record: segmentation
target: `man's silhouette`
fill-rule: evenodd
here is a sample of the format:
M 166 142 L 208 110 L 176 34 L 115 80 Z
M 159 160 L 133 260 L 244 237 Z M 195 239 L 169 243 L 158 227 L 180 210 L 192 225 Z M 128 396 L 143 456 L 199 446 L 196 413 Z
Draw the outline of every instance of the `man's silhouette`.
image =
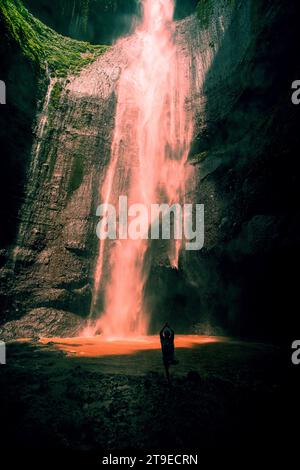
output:
M 170 384 L 169 366 L 172 365 L 178 364 L 178 361 L 175 360 L 175 356 L 174 337 L 175 335 L 173 330 L 167 322 L 165 324 L 160 332 L 160 338 L 163 358 L 163 362 L 166 372 L 167 379 Z

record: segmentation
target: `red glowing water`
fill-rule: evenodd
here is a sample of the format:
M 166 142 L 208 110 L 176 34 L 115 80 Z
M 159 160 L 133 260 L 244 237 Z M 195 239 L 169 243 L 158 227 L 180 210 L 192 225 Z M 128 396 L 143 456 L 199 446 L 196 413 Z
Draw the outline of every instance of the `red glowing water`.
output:
M 65 338 L 56 337 L 46 338 L 41 338 L 39 343 L 50 345 L 55 348 L 59 349 L 71 355 L 75 355 L 83 357 L 97 357 L 130 355 L 142 351 L 160 350 L 161 346 L 159 336 L 134 337 L 117 339 L 113 338 L 106 338 L 100 335 L 92 338 L 83 337 Z M 198 346 L 214 343 L 228 341 L 228 338 L 222 337 L 207 336 L 201 335 L 176 335 L 175 340 L 176 350 L 181 349 L 191 349 Z M 28 341 L 28 339 L 22 339 L 21 341 Z
M 186 108 L 190 92 L 190 86 L 187 72 L 180 61 L 180 53 L 174 41 L 174 0 L 143 0 L 143 20 L 134 33 L 134 48 L 130 53 L 128 65 L 123 71 L 118 84 L 117 105 L 110 163 L 101 190 L 101 202 L 111 203 L 117 207 L 119 195 L 128 196 L 128 204 L 141 203 L 150 209 L 152 203 L 183 204 L 185 200 L 185 187 L 190 175 L 190 166 L 186 164 L 192 138 L 193 124 L 191 112 Z M 94 281 L 94 307 L 100 294 L 104 297 L 103 311 L 98 313 L 99 319 L 91 323 L 85 334 L 92 335 L 99 331 L 108 336 L 126 337 L 147 334 L 148 316 L 143 304 L 143 294 L 149 268 L 149 262 L 145 263 L 145 256 L 149 246 L 148 240 L 143 239 L 133 240 L 129 238 L 115 241 L 106 240 L 100 242 L 99 252 Z M 177 268 L 182 241 L 174 240 L 169 243 L 168 255 L 172 267 Z

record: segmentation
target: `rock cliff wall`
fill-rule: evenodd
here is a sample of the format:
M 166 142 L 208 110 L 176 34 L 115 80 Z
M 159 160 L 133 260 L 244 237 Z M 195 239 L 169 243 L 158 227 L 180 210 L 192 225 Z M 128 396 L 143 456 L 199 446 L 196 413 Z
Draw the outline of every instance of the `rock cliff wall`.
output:
M 297 283 L 292 269 L 297 267 L 299 259 L 299 209 L 296 202 L 299 198 L 298 162 L 299 134 L 297 130 L 299 118 L 299 108 L 291 104 L 291 84 L 300 74 L 296 46 L 298 5 L 294 2 L 288 6 L 284 1 L 236 1 L 231 3 L 231 18 L 221 37 L 216 53 L 205 77 L 203 92 L 204 99 L 199 118 L 198 133 L 190 156 L 199 169 L 198 198 L 206 204 L 206 244 L 196 260 L 194 256 L 186 266 L 189 280 L 194 289 L 199 321 L 199 331 L 205 329 L 205 324 L 222 326 L 229 333 L 243 336 L 284 341 L 292 331 L 297 331 L 299 324 L 294 306 L 297 301 Z M 208 22 L 216 24 L 216 13 L 211 11 Z M 189 44 L 193 44 L 194 36 L 189 39 Z M 222 2 L 209 2 L 218 5 Z
M 297 109 L 291 105 L 289 93 L 290 83 L 297 77 L 296 48 L 296 15 L 284 1 L 202 1 L 197 14 L 182 20 L 177 25 L 176 38 L 184 57 L 183 64 L 192 83 L 193 91 L 189 105 L 195 110 L 195 136 L 189 159 L 196 169 L 195 202 L 205 203 L 205 248 L 199 253 L 182 253 L 179 271 L 171 270 L 157 255 L 146 288 L 146 296 L 152 316 L 151 329 L 156 330 L 163 320 L 169 319 L 178 331 L 219 332 L 247 336 L 277 339 L 284 333 L 282 312 L 288 310 L 297 290 L 289 267 L 299 256 L 298 232 L 299 212 L 296 203 L 299 189 L 295 158 L 298 146 Z M 119 75 L 127 60 L 126 50 L 132 46 L 131 38 L 120 41 L 77 76 L 62 78 L 52 77 L 48 84 L 48 91 L 39 115 L 30 160 L 27 166 L 28 178 L 16 242 L 2 253 L 4 261 L 0 274 L 3 281 L 1 294 L 6 310 L 1 320 L 10 320 L 2 331 L 2 335 L 75 334 L 81 327 L 90 307 L 94 265 L 97 252 L 95 209 L 99 201 L 99 189 L 109 157 L 115 110 L 115 91 Z M 295 317 L 289 316 L 288 323 L 295 322 Z M 280 39 L 285 34 L 285 47 Z
M 114 119 L 115 101 L 115 88 L 121 69 L 126 62 L 126 56 L 123 52 L 126 39 L 87 68 L 77 77 L 66 79 L 50 78 L 47 94 L 39 116 L 31 157 L 25 201 L 20 211 L 20 222 L 16 244 L 11 248 L 7 262 L 1 272 L 6 285 L 10 286 L 9 297 L 13 300 L 9 309 L 13 317 L 26 315 L 30 324 L 34 323 L 34 317 L 49 316 L 61 331 L 60 323 L 64 322 L 64 333 L 68 334 L 81 324 L 77 316 L 86 317 L 89 312 L 91 298 L 93 270 L 97 250 L 96 223 L 96 208 L 99 203 L 99 188 L 109 156 Z M 17 327 L 14 323 L 7 326 L 9 330 Z M 42 333 L 43 328 L 37 327 L 38 332 Z M 27 321 L 23 318 L 22 325 Z M 48 322 L 45 327 L 48 332 Z M 67 314 L 64 318 L 62 312 Z

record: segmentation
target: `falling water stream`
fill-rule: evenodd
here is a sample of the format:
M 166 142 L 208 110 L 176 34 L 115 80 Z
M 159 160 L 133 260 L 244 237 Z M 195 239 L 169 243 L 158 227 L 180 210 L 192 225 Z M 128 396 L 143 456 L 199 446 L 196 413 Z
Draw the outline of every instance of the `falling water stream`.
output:
M 188 75 L 180 60 L 180 53 L 174 41 L 175 25 L 173 21 L 174 0 L 143 0 L 143 17 L 134 34 L 134 48 L 130 50 L 128 64 L 121 74 L 118 85 L 115 124 L 110 161 L 104 181 L 100 189 L 101 202 L 118 206 L 119 196 L 128 196 L 128 206 L 136 203 L 142 204 L 148 208 L 154 203 L 181 204 L 185 202 L 185 186 L 190 177 L 191 167 L 186 163 L 193 133 L 193 121 L 191 113 L 187 106 L 190 90 Z M 124 239 L 100 241 L 98 258 L 95 270 L 93 312 L 86 333 L 91 335 L 101 332 L 104 336 L 117 337 L 139 336 L 147 333 L 149 318 L 143 302 L 144 290 L 151 262 L 148 257 L 150 242 L 142 237 L 136 240 Z M 177 269 L 182 240 L 171 240 L 168 244 L 168 256 L 172 267 Z M 102 300 L 102 308 L 97 307 L 100 296 Z M 153 222 L 148 216 L 145 224 Z

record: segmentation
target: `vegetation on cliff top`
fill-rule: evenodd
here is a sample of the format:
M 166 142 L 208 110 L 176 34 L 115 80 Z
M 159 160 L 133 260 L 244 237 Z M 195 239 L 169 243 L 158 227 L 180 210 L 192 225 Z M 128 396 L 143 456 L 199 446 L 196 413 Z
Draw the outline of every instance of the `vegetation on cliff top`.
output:
M 208 27 L 209 23 L 212 13 L 213 8 L 213 4 L 212 0 L 200 0 L 198 3 L 196 11 L 199 19 L 203 27 Z
M 29 13 L 20 0 L 2 0 L 0 7 L 0 18 L 4 23 L 6 29 L 10 37 L 19 45 L 25 56 L 34 62 L 39 64 L 43 69 L 49 69 L 50 74 L 54 76 L 65 76 L 69 73 L 74 74 L 78 73 L 82 68 L 92 62 L 100 55 L 107 50 L 108 46 L 96 45 L 92 45 L 86 42 L 79 41 L 60 35 Z
M 34 16 L 61 34 L 74 38 L 74 39 L 87 41 L 93 44 L 111 44 L 118 38 L 131 32 L 132 22 L 139 14 L 140 8 L 140 3 L 136 0 L 21 0 L 24 4 Z M 192 1 L 197 3 L 197 0 L 185 0 L 183 3 Z
M 200 0 L 197 5 L 196 12 L 202 27 L 207 29 L 210 23 L 210 22 L 213 15 L 214 7 L 214 0 Z M 233 6 L 235 0 L 224 0 L 224 3 Z

